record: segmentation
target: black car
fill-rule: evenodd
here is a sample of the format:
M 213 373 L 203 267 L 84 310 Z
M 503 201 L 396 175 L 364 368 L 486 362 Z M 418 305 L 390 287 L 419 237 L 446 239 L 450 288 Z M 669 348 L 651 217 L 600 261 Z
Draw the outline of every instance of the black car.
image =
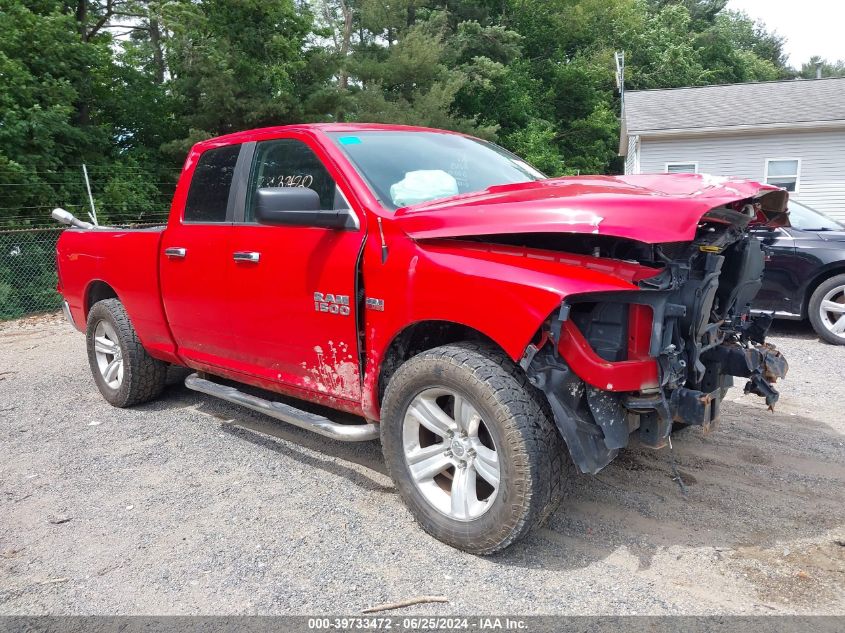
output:
M 834 344 L 845 345 L 845 226 L 821 213 L 790 199 L 789 206 L 791 227 L 758 228 L 754 232 L 767 248 L 766 264 L 762 287 L 753 305 L 754 311 L 769 313 L 778 318 L 798 320 L 809 318 L 814 329 L 822 339 Z

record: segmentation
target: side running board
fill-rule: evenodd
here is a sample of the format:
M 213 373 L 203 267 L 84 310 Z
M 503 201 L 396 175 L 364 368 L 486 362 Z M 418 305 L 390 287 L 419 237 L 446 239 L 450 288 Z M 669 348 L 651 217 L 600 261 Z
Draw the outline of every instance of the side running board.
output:
M 185 380 L 186 387 L 245 407 L 306 430 L 334 439 L 347 442 L 354 442 L 376 440 L 379 436 L 379 425 L 372 423 L 357 425 L 335 423 L 322 416 L 301 410 L 286 404 L 257 397 L 243 392 L 234 387 L 223 385 L 202 378 L 195 373 L 188 376 Z

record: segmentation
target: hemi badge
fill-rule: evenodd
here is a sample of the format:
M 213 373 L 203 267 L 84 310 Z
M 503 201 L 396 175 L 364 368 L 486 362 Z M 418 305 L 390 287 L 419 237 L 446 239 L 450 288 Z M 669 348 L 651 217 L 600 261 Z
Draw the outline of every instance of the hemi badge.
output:
M 370 310 L 379 311 L 384 311 L 384 299 L 366 298 L 366 308 Z

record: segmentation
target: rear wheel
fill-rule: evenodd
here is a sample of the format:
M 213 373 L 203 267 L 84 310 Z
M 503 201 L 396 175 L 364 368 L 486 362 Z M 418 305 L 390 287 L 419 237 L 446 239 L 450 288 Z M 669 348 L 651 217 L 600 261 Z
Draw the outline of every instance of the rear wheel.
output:
M 109 403 L 117 407 L 126 407 L 149 401 L 159 396 L 164 388 L 168 364 L 151 357 L 142 346 L 123 306 L 118 299 L 106 299 L 95 304 L 90 310 L 87 323 L 86 339 L 89 362 L 93 376 L 100 392 Z
M 382 413 L 382 445 L 388 469 L 405 503 L 425 530 L 448 545 L 473 553 L 486 554 L 501 550 L 529 532 L 547 516 L 561 496 L 563 463 L 568 463 L 565 447 L 539 394 L 509 358 L 494 348 L 472 343 L 458 343 L 424 352 L 403 364 L 392 377 L 386 391 Z
M 811 297 L 808 308 L 810 321 L 817 334 L 824 340 L 832 344 L 845 345 L 845 275 L 837 275 L 820 284 Z

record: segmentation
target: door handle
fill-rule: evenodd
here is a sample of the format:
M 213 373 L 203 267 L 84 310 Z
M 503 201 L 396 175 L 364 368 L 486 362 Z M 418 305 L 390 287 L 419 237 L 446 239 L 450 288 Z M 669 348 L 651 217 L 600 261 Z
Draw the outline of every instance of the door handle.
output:
M 239 262 L 243 262 L 258 263 L 260 259 L 260 253 L 258 252 L 239 251 L 233 253 L 233 257 L 234 261 Z
M 164 250 L 164 254 L 169 258 L 178 258 L 180 259 L 185 257 L 187 252 L 186 248 L 182 247 L 169 247 Z

